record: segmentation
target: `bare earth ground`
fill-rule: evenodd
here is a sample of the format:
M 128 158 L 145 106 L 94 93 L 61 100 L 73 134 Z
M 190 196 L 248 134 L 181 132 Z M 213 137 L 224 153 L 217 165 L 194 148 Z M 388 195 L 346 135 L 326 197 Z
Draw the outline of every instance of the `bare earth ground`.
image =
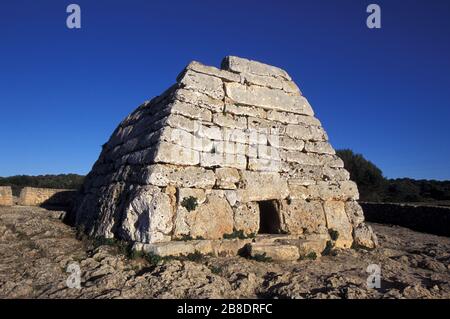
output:
M 102 246 L 95 248 L 87 241 L 77 241 L 74 230 L 60 221 L 57 213 L 38 208 L 24 207 L 0 208 L 0 298 L 450 298 L 450 239 L 416 232 L 403 228 L 372 224 L 382 246 L 374 251 L 354 250 L 338 251 L 336 256 L 324 256 L 316 260 L 307 260 L 285 263 L 261 262 L 238 257 L 206 257 L 198 261 L 178 260 L 169 260 L 155 266 L 143 259 L 128 259 L 113 246 Z M 67 288 L 66 281 L 69 275 L 66 271 L 67 264 L 78 261 L 81 269 L 81 289 Z M 367 289 L 367 265 L 374 263 L 381 266 L 381 289 Z

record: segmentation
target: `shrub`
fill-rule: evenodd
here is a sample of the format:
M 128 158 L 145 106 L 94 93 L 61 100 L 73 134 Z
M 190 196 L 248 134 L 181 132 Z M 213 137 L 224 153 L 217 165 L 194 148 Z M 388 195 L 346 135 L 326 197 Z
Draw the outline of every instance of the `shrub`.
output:
M 183 198 L 182 203 L 181 201 L 181 206 L 185 207 L 186 208 L 188 212 L 195 210 L 197 208 L 198 204 L 197 198 L 193 197 L 194 196 L 191 196 Z
M 255 254 L 254 256 L 250 256 L 247 258 L 260 262 L 271 262 L 273 259 L 270 257 L 266 256 L 266 253 L 261 253 L 263 254 Z
M 338 231 L 333 229 L 329 229 L 328 231 L 331 239 L 334 241 L 336 241 L 339 237 L 339 233 Z

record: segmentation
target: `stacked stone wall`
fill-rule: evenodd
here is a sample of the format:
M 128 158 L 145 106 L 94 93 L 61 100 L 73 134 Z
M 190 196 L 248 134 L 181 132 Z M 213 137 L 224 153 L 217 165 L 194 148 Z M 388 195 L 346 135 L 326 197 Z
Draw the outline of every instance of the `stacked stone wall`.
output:
M 372 230 L 365 225 L 362 210 L 356 202 L 359 196 L 356 184 L 351 181 L 341 159 L 337 157 L 320 122 L 316 117 L 308 101 L 285 71 L 276 67 L 236 57 L 226 57 L 220 69 L 193 62 L 177 77 L 177 83 L 160 96 L 140 106 L 122 122 L 105 145 L 99 158 L 85 182 L 81 199 L 76 210 L 76 222 L 85 226 L 91 234 L 142 242 L 162 242 L 188 237 L 194 238 L 217 239 L 234 231 L 241 231 L 248 235 L 258 232 L 260 219 L 258 201 L 276 200 L 280 219 L 279 231 L 302 235 L 311 234 L 328 235 L 330 228 L 339 232 L 338 247 L 350 247 L 354 239 L 361 245 L 374 246 Z M 187 209 L 184 204 L 189 198 L 196 204 L 194 209 Z

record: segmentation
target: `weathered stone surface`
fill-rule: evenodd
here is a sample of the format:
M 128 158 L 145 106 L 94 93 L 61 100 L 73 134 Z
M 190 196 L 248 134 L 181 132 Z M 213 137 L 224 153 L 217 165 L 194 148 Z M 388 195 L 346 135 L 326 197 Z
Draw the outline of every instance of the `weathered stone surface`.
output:
M 362 209 L 358 202 L 354 201 L 349 201 L 345 203 L 345 210 L 347 214 L 349 220 L 352 224 L 354 228 L 358 226 L 364 222 L 364 214 Z
M 229 104 L 225 104 L 225 112 L 230 113 L 235 115 L 239 115 L 250 116 L 260 118 L 265 118 L 266 116 L 266 111 L 263 109 L 256 107 L 247 106 L 241 105 Z
M 213 122 L 219 126 L 221 127 L 225 127 L 235 129 L 235 128 L 240 129 L 246 129 L 247 127 L 247 121 L 246 117 L 242 116 L 235 116 L 227 114 L 219 113 L 217 113 L 213 115 Z
M 19 201 L 19 205 L 26 206 L 40 206 L 45 204 L 50 206 L 54 205 L 59 206 L 70 206 L 72 203 L 76 194 L 76 190 L 60 189 L 40 188 L 28 187 L 24 187 L 20 193 Z
M 245 156 L 238 154 L 216 153 L 208 153 L 202 152 L 200 155 L 200 165 L 204 167 L 230 167 L 240 169 L 245 169 L 247 164 L 247 160 Z
M 294 93 L 301 94 L 300 90 L 294 82 L 283 79 L 270 76 L 265 76 L 249 73 L 243 73 L 241 76 L 244 83 L 251 85 L 256 85 L 264 87 L 267 87 L 275 89 L 279 89 L 290 93 Z
M 196 165 L 200 163 L 200 152 L 174 144 L 169 143 L 165 142 L 161 142 L 158 147 L 154 160 L 155 163 L 167 163 L 181 165 Z
M 309 142 L 309 141 L 305 143 L 305 149 L 307 152 L 323 154 L 330 154 L 334 155 L 336 153 L 335 152 L 331 145 L 327 142 Z
M 238 183 L 240 179 L 240 175 L 237 169 L 231 168 L 216 168 L 215 172 L 217 179 L 217 187 L 223 189 L 235 189 L 237 188 L 236 184 Z
M 196 91 L 189 90 L 179 88 L 174 94 L 174 98 L 177 100 L 201 107 L 210 110 L 214 112 L 222 112 L 224 109 L 224 102 L 220 99 L 215 99 L 203 93 Z
M 288 197 L 289 191 L 287 181 L 281 178 L 279 174 L 270 172 L 260 172 L 242 171 L 242 188 L 237 190 L 238 201 L 243 203 L 253 201 L 258 201 L 276 199 L 282 199 Z
M 301 124 L 288 124 L 286 130 L 286 135 L 294 139 L 308 141 L 326 141 L 327 139 L 326 135 L 325 135 L 323 130 L 319 128 L 318 130 L 316 126 L 308 126 Z
M 307 201 L 299 199 L 290 199 L 281 201 L 280 209 L 281 217 L 281 228 L 289 233 L 295 234 L 312 233 L 326 233 L 326 222 L 323 208 L 321 202 L 317 201 Z
M 217 78 L 217 77 L 195 72 L 191 70 L 187 70 L 179 79 L 178 82 L 186 89 L 194 90 L 207 95 L 213 98 L 218 99 L 223 99 L 224 97 L 223 83 L 221 79 Z
M 281 170 L 281 161 L 267 159 L 253 158 L 249 158 L 248 161 L 248 170 L 252 171 L 271 172 L 280 172 Z
M 324 210 L 326 218 L 328 230 L 329 228 L 338 232 L 338 237 L 335 242 L 335 246 L 339 248 L 350 248 L 352 244 L 353 240 L 352 231 L 352 226 L 346 215 L 345 210 L 345 206 L 344 202 L 340 201 L 324 201 Z
M 292 261 L 300 259 L 299 249 L 295 245 L 277 244 L 276 243 L 272 244 L 251 243 L 249 246 L 249 252 L 252 257 L 264 256 L 270 258 L 274 261 Z
M 132 195 L 132 200 L 126 206 L 124 210 L 126 216 L 121 226 L 121 234 L 125 240 L 150 243 L 170 241 L 171 237 L 170 234 L 173 228 L 173 211 L 169 195 L 162 193 L 158 187 L 152 186 L 145 186 L 137 189 Z
M 185 234 L 189 235 L 193 238 L 218 239 L 222 238 L 224 234 L 232 233 L 233 229 L 233 211 L 226 198 L 216 191 L 207 195 L 203 190 L 185 189 L 180 189 L 179 193 L 177 214 L 176 219 L 175 236 L 179 236 Z M 194 210 L 188 211 L 186 207 L 183 207 L 182 202 L 184 198 L 188 198 L 191 196 L 197 199 L 198 205 Z
M 216 182 L 216 177 L 213 171 L 205 169 L 200 167 L 192 166 L 183 167 L 170 165 L 155 164 L 148 167 L 144 174 L 143 183 L 164 187 L 170 185 L 178 187 L 188 187 L 209 189 L 213 187 Z
M 0 186 L 0 206 L 12 206 L 13 204 L 13 200 L 11 187 L 9 186 Z
M 170 113 L 175 114 L 179 114 L 196 120 L 200 120 L 206 122 L 212 122 L 212 112 L 208 109 L 194 104 L 184 103 L 176 100 L 171 104 L 169 105 Z
M 255 106 L 270 110 L 276 110 L 308 115 L 314 115 L 311 107 L 307 100 L 302 96 L 294 94 L 292 95 L 280 90 L 257 86 L 248 86 L 233 82 L 225 83 L 225 91 L 227 96 L 236 103 L 251 106 Z
M 287 72 L 279 68 L 259 62 L 246 59 L 234 56 L 226 56 L 223 60 L 221 65 L 222 69 L 231 71 L 239 73 L 248 73 L 260 75 L 265 76 L 269 76 L 280 77 L 290 81 L 291 79 Z
M 280 122 L 286 124 L 296 124 L 301 123 L 306 125 L 317 126 L 321 126 L 321 124 L 319 120 L 313 116 L 302 115 L 293 113 L 277 111 L 273 110 L 269 110 L 267 113 L 267 118 L 268 120 Z
M 186 69 L 195 71 L 196 72 L 214 76 L 222 79 L 226 81 L 229 81 L 240 82 L 240 77 L 238 74 L 224 70 L 218 69 L 214 67 L 204 65 L 196 61 L 192 61 L 186 68 Z
M 259 229 L 259 207 L 257 203 L 251 202 L 250 203 L 246 203 L 238 205 L 234 211 L 234 229 L 240 231 L 238 230 L 242 230 L 244 234 L 248 235 L 257 233 Z
M 221 254 L 236 253 L 238 244 L 221 241 L 222 236 L 239 229 L 248 235 L 259 231 L 260 219 L 266 220 L 267 214 L 274 214 L 274 232 L 282 231 L 297 238 L 273 240 L 270 245 L 293 245 L 304 253 L 313 246 L 316 254 L 330 238 L 328 230 L 334 227 L 341 234 L 335 246 L 347 248 L 355 236 L 360 236 L 359 242 L 369 245 L 362 212 L 356 201 L 359 195 L 356 185 L 351 181 L 342 161 L 328 142 L 328 137 L 305 97 L 284 70 L 261 63 L 235 57 L 226 57 L 221 69 L 191 62 L 177 78 L 177 83 L 159 96 L 141 105 L 124 120 L 113 133 L 86 179 L 76 206 L 75 223 L 91 235 L 110 238 L 116 236 L 122 239 L 155 245 L 164 254 L 177 254 L 195 252 Z M 205 239 L 171 246 L 163 242 L 184 239 L 188 237 Z M 220 249 L 213 245 L 211 240 L 219 241 Z M 267 231 L 265 223 L 261 223 L 263 231 Z M 279 226 L 275 216 L 281 220 Z
M 210 152 L 213 148 L 213 141 L 205 137 L 200 137 L 194 134 L 188 132 L 184 130 L 169 127 L 165 127 L 160 136 L 160 140 L 179 145 L 180 146 L 197 151 Z
M 378 245 L 378 241 L 376 236 L 371 227 L 364 224 L 360 224 L 359 226 L 354 229 L 354 240 L 356 245 L 367 248 L 372 249 L 377 247 Z
M 314 198 L 319 198 L 323 200 L 339 200 L 343 201 L 350 200 L 359 200 L 359 195 L 356 184 L 352 181 L 334 182 L 320 181 L 316 183 L 318 184 L 310 185 L 307 187 L 310 188 L 310 192 Z

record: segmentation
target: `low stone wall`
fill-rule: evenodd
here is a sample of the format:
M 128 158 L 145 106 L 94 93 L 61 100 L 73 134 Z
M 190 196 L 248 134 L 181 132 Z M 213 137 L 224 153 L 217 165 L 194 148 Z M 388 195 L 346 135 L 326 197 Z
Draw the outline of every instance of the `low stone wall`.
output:
M 13 201 L 12 190 L 10 186 L 0 186 L 0 206 L 11 206 L 13 205 Z
M 366 221 L 387 224 L 397 225 L 409 228 L 417 231 L 450 237 L 450 208 L 446 207 L 429 206 L 406 204 L 376 203 L 366 203 L 362 202 L 361 205 L 364 211 Z
M 21 190 L 19 201 L 19 205 L 26 206 L 49 206 L 66 207 L 70 207 L 72 204 L 76 195 L 76 190 L 60 189 L 38 188 L 26 187 Z

